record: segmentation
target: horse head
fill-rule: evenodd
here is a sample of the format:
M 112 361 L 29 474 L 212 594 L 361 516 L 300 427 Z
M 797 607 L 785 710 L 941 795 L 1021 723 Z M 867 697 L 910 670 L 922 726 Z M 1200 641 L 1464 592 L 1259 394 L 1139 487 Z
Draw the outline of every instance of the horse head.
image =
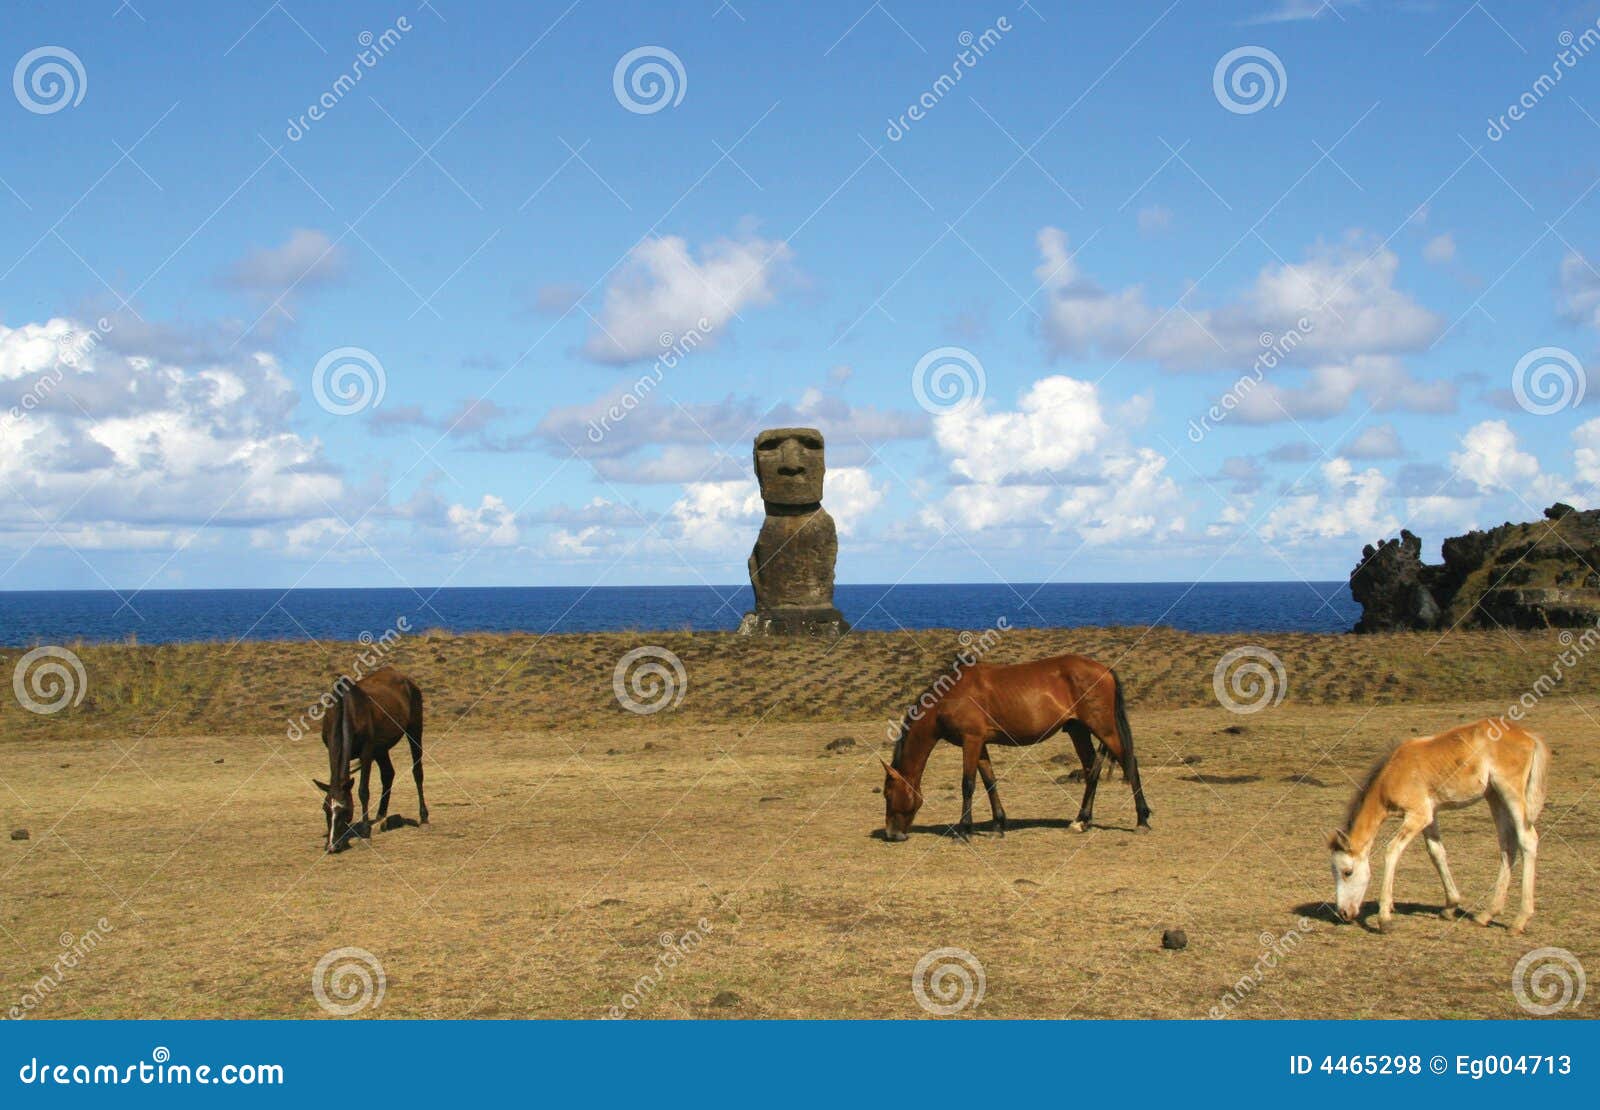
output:
M 885 820 L 885 840 L 892 842 L 907 840 L 913 819 L 923 800 L 921 791 L 895 767 L 880 759 L 886 773 L 883 791 L 886 809 Z
M 332 711 L 324 718 L 323 737 L 329 756 L 329 782 L 313 781 L 323 795 L 323 808 L 326 830 L 326 850 L 331 853 L 341 851 L 347 846 L 352 831 L 353 805 L 350 763 L 356 753 L 356 724 L 352 722 L 357 697 L 354 685 L 341 676 L 334 686 Z

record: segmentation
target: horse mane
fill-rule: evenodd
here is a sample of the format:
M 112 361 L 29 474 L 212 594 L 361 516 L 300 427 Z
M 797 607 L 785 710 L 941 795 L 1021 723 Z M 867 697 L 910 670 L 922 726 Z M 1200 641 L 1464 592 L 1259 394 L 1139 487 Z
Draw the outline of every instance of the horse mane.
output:
M 1397 743 L 1392 745 L 1375 759 L 1363 776 L 1355 793 L 1348 804 L 1342 828 L 1347 832 L 1351 829 L 1356 816 L 1364 800 L 1399 745 Z

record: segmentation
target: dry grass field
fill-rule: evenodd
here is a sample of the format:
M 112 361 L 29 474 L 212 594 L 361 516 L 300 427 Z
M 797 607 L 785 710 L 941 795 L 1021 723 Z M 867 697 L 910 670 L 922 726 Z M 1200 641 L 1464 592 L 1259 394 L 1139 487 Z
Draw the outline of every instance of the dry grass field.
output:
M 1242 1017 L 1523 1017 L 1510 986 L 1517 959 L 1536 946 L 1562 946 L 1599 970 L 1595 890 L 1600 871 L 1600 661 L 1577 665 L 1530 713 L 1554 752 L 1539 871 L 1539 911 L 1525 937 L 1436 917 L 1442 894 L 1420 841 L 1400 867 L 1398 927 L 1386 936 L 1330 922 L 1326 840 L 1364 767 L 1392 741 L 1503 710 L 1550 669 L 1562 647 L 1555 633 L 1386 636 L 1199 636 L 1158 628 L 1009 632 L 988 658 L 1001 662 L 1075 650 L 1114 664 L 1124 681 L 1156 831 L 1135 837 L 1129 795 L 1120 777 L 1103 784 L 1090 832 L 1068 831 L 1081 795 L 1065 739 L 995 753 L 1012 833 L 963 843 L 942 834 L 960 807 L 955 750 L 934 755 L 916 835 L 902 845 L 882 842 L 881 755 L 889 722 L 955 654 L 956 633 L 852 634 L 836 645 L 760 642 L 708 634 L 405 637 L 391 658 L 426 691 L 429 825 L 376 833 L 339 857 L 324 856 L 317 791 L 327 763 L 315 734 L 291 743 L 285 729 L 354 657 L 353 644 L 75 646 L 87 678 L 83 702 L 48 717 L 0 705 L 0 1012 L 17 1004 L 32 1017 L 320 1017 L 312 970 L 328 951 L 358 945 L 382 963 L 384 995 L 363 1017 L 602 1017 L 617 1007 L 644 1017 L 921 1017 L 912 970 L 931 949 L 959 947 L 982 965 L 984 996 L 963 1017 L 1202 1017 L 1219 1005 Z M 1288 678 L 1284 702 L 1247 716 L 1220 708 L 1211 686 L 1216 659 L 1246 642 L 1276 652 Z M 678 706 L 642 717 L 621 708 L 611 685 L 616 660 L 645 643 L 681 657 L 688 683 Z M 1453 868 L 1471 906 L 1483 902 L 1496 868 L 1490 816 L 1482 806 L 1441 818 Z M 415 793 L 402 758 L 392 810 L 415 817 Z M 63 943 L 94 929 L 94 949 L 62 968 Z M 1186 950 L 1161 948 L 1169 927 L 1187 932 Z M 669 955 L 660 938 L 700 937 Z M 7 648 L 0 661 L 9 676 L 23 652 Z M 1588 1016 L 1593 998 L 1561 1016 Z

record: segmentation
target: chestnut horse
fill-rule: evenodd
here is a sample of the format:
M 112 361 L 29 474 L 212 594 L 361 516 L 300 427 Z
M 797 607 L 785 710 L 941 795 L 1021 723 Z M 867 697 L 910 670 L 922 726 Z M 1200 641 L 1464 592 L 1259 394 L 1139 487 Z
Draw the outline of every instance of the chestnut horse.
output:
M 1521 902 L 1510 932 L 1520 935 L 1534 912 L 1535 863 L 1539 838 L 1535 826 L 1544 803 L 1549 752 L 1541 737 L 1503 719 L 1485 719 L 1431 736 L 1405 740 L 1376 764 L 1350 805 L 1343 828 L 1335 831 L 1329 840 L 1337 913 L 1346 921 L 1356 921 L 1371 877 L 1369 854 L 1383 824 L 1390 814 L 1400 814 L 1403 824 L 1387 846 L 1379 906 L 1379 931 L 1386 930 L 1393 915 L 1393 885 L 1397 863 L 1403 851 L 1420 832 L 1445 889 L 1446 904 L 1440 914 L 1448 919 L 1460 914 L 1461 895 L 1450 873 L 1436 818 L 1439 809 L 1459 808 L 1485 799 L 1496 823 L 1500 850 L 1500 870 L 1490 905 L 1472 918 L 1485 926 L 1504 909 L 1512 868 L 1520 849 L 1523 856 Z
M 1138 831 L 1148 831 L 1150 810 L 1143 793 L 1119 680 L 1111 669 L 1084 656 L 1066 655 L 1008 666 L 980 663 L 943 675 L 904 717 L 891 763 L 885 763 L 885 839 L 904 842 L 923 799 L 921 784 L 928 757 L 939 739 L 960 746 L 963 752 L 962 811 L 956 835 L 970 837 L 975 776 L 981 773 L 999 835 L 1005 835 L 1006 820 L 989 756 L 989 744 L 1019 746 L 1036 744 L 1064 729 L 1071 739 L 1085 770 L 1086 787 L 1079 813 L 1071 828 L 1081 832 L 1091 819 L 1097 785 L 1108 755 L 1120 764 L 1134 796 Z M 1101 741 L 1098 756 L 1093 740 Z
M 323 718 L 322 738 L 328 752 L 330 782 L 313 781 L 324 794 L 323 809 L 327 827 L 327 851 L 336 853 L 348 847 L 349 837 L 371 831 L 368 816 L 370 767 L 376 762 L 382 779 L 378 818 L 381 823 L 386 816 L 395 772 L 388 751 L 403 737 L 408 741 L 418 798 L 420 824 L 428 824 L 428 813 L 423 794 L 424 776 L 422 762 L 423 708 L 421 691 L 412 680 L 387 665 L 353 683 L 343 675 L 334 685 L 332 710 Z M 351 792 L 351 763 L 360 762 L 359 796 L 362 810 L 361 825 L 354 825 Z

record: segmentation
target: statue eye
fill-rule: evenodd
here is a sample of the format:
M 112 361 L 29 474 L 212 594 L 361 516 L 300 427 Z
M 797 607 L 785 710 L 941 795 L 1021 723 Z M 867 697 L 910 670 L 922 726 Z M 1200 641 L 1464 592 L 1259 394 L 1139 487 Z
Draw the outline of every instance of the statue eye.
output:
M 821 441 L 812 437 L 806 437 L 801 440 L 803 446 L 811 450 L 820 450 L 824 447 Z

